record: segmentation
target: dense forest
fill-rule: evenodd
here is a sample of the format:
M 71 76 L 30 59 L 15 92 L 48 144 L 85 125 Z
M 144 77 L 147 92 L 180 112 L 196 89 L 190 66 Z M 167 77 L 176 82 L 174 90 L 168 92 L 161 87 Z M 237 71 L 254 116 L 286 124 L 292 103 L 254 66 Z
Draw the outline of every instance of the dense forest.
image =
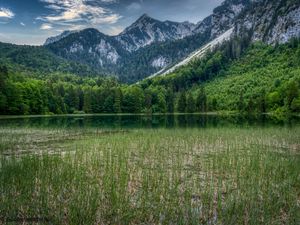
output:
M 42 46 L 35 46 L 17 45 L 5 43 L 0 43 L 0 65 L 6 65 L 10 71 L 15 73 L 16 72 L 23 73 L 27 77 L 32 76 L 40 78 L 47 75 L 58 72 L 65 74 L 75 74 L 81 76 L 99 76 L 103 74 L 101 71 L 97 71 L 89 66 L 75 62 L 69 61 L 57 56 Z
M 300 112 L 300 43 L 299 39 L 293 39 L 287 44 L 271 46 L 259 42 L 252 44 L 245 38 L 241 39 L 237 38 L 223 44 L 205 57 L 177 70 L 173 74 L 143 81 L 144 86 L 167 87 L 172 87 L 175 92 L 187 92 L 187 96 L 189 95 L 197 100 L 204 92 L 207 100 L 207 105 L 206 109 L 210 111 L 235 111 L 251 113 L 280 112 Z
M 144 80 L 137 84 L 132 85 L 122 84 L 115 78 L 93 77 L 72 75 L 61 72 L 50 73 L 41 77 L 33 73 L 15 70 L 10 62 L 1 63 L 0 72 L 0 113 L 5 115 L 10 114 L 21 115 L 34 114 L 97 113 L 171 113 L 175 112 L 186 113 L 217 111 L 237 111 L 245 113 L 288 112 L 296 113 L 300 112 L 300 42 L 297 38 L 284 45 L 271 46 L 260 43 L 249 44 L 249 41 L 242 39 L 234 39 L 220 46 L 203 58 L 195 61 L 167 76 Z

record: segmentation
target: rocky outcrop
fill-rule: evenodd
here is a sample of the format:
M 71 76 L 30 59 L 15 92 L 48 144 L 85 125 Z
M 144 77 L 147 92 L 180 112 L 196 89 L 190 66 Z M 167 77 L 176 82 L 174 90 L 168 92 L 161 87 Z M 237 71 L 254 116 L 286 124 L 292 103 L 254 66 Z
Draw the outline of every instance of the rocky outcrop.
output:
M 300 2 L 291 0 L 262 0 L 254 2 L 252 6 L 247 9 L 243 14 L 236 22 L 236 29 L 235 34 L 240 35 L 246 31 L 250 31 L 252 36 L 252 41 L 262 41 L 269 44 L 282 43 L 288 42 L 291 38 L 296 37 L 300 38 Z

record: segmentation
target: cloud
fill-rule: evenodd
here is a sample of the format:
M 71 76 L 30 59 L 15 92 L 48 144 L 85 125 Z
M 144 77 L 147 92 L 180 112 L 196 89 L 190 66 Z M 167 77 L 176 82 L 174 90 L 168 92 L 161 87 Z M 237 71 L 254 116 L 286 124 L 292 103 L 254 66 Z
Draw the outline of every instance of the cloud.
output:
M 54 27 L 50 24 L 47 24 L 45 23 L 41 25 L 40 29 L 43 30 L 49 30 L 53 28 Z
M 10 9 L 1 7 L 0 10 L 0 18 L 8 18 L 10 19 L 14 17 L 15 15 Z
M 42 16 L 36 18 L 37 20 L 41 20 L 49 24 L 63 26 L 70 26 L 68 27 L 77 26 L 94 26 L 104 24 L 113 24 L 117 22 L 121 17 L 119 14 L 113 13 L 110 9 L 106 8 L 107 4 L 111 4 L 116 2 L 116 0 L 54 0 L 39 0 L 44 3 L 45 3 L 45 7 L 52 10 L 52 13 L 48 15 Z
M 22 26 L 27 26 L 22 22 L 20 22 L 21 27 Z

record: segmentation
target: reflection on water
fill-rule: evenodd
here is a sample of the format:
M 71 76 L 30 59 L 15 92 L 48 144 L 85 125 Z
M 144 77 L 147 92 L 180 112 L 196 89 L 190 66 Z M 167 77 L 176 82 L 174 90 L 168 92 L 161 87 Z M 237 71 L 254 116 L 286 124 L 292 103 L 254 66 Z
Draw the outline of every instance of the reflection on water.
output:
M 186 114 L 186 115 L 131 115 L 87 115 L 65 116 L 26 117 L 5 118 L 5 117 L 0 118 L 0 126 L 20 127 L 31 127 L 72 128 L 87 128 L 91 127 L 96 128 L 106 128 L 121 129 L 136 128 L 174 128 L 178 127 L 183 128 L 198 128 L 233 126 L 274 126 L 272 125 L 281 126 L 292 126 L 300 124 L 300 118 L 298 117 L 278 118 L 267 115 L 253 116 L 247 117 L 239 115 L 224 116 L 216 115 L 190 115 Z

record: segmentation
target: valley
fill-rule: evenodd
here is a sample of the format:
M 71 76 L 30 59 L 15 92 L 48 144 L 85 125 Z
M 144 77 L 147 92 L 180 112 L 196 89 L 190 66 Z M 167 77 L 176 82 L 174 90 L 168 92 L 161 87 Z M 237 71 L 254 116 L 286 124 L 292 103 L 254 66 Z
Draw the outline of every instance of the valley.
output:
M 43 224 L 98 225 L 102 224 L 213 225 L 226 224 L 264 225 L 299 224 L 300 212 L 300 7 L 299 0 L 225 0 L 216 7 L 217 1 L 171 0 L 149 1 L 31 0 L 25 3 L 10 1 L 0 2 L 0 40 L 6 40 L 12 29 L 22 30 L 16 37 L 26 39 L 26 29 L 32 31 L 32 44 L 38 32 L 48 36 L 43 45 L 26 45 L 11 43 L 0 42 L 0 224 Z M 175 22 L 163 18 L 160 12 L 178 21 L 183 21 L 180 15 L 193 21 Z M 110 28 L 118 32 L 106 34 Z

